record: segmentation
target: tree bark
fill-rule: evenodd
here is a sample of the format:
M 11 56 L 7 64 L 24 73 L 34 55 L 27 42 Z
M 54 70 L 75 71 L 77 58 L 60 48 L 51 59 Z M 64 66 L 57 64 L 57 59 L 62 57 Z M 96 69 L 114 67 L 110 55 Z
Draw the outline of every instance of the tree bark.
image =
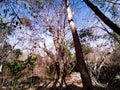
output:
M 80 43 L 78 35 L 77 30 L 75 26 L 74 22 L 72 18 L 72 15 L 71 10 L 69 4 L 69 0 L 65 0 L 66 11 L 67 13 L 68 20 L 71 30 L 73 38 L 75 50 L 77 62 L 77 67 L 81 75 L 83 86 L 85 89 L 86 90 L 92 90 L 92 84 L 90 76 L 86 65 L 84 59 L 82 50 L 81 43 Z
M 120 35 L 120 27 L 119 27 L 114 23 L 107 17 L 98 9 L 98 7 L 93 4 L 92 4 L 90 0 L 83 0 L 86 4 L 87 6 L 91 8 L 98 17 L 109 27 L 115 32 L 119 35 Z

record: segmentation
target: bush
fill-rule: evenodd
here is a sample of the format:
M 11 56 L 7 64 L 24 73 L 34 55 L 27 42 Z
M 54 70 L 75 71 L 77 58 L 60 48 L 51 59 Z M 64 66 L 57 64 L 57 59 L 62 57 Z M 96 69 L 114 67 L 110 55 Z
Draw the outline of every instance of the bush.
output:
M 95 77 L 97 77 L 98 82 L 105 84 L 106 84 L 114 77 L 118 74 L 120 70 L 120 66 L 103 66 L 99 72 L 97 71 L 95 75 L 94 73 Z
M 25 61 L 15 60 L 12 62 L 10 62 L 6 63 L 6 65 L 10 71 L 11 72 L 13 81 L 12 82 L 13 87 L 15 87 L 18 83 L 18 79 L 22 77 L 23 73 L 22 71 L 26 69 L 29 69 L 27 71 L 29 72 L 31 69 L 32 71 L 35 65 L 34 64 L 36 60 L 36 57 L 28 56 L 28 57 Z

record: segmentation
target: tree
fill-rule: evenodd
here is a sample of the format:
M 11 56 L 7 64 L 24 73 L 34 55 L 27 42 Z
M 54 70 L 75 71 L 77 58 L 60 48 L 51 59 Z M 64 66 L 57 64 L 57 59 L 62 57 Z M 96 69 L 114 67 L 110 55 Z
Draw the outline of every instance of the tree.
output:
M 55 87 L 60 77 L 60 73 L 63 72 L 61 73 L 66 73 L 67 71 L 68 70 L 64 71 L 63 68 L 67 66 L 64 65 L 68 59 L 66 59 L 70 56 L 66 55 L 69 53 L 64 50 L 68 49 L 67 44 L 67 40 L 65 40 L 66 36 L 69 32 L 68 29 L 69 31 L 69 29 L 65 13 L 65 9 L 63 8 L 66 8 L 62 5 L 64 5 L 63 2 L 60 2 L 58 3 L 53 2 L 49 4 L 45 4 L 46 8 L 43 8 L 40 12 L 39 16 L 37 17 L 38 21 L 38 22 L 43 29 L 42 31 L 43 31 L 45 35 L 46 35 L 52 39 L 55 50 L 54 48 L 54 54 L 47 49 L 47 47 L 46 43 L 44 43 L 44 47 L 42 48 L 45 52 L 52 60 L 55 66 L 54 66 L 56 69 L 57 77 L 55 82 L 54 83 L 53 87 Z M 41 21 L 43 22 L 40 22 Z
M 92 4 L 90 0 L 83 0 L 87 5 L 87 6 L 91 8 L 98 17 L 108 26 L 115 32 L 119 35 L 120 35 L 120 27 L 119 27 L 114 23 L 100 11 L 97 7 L 98 6 L 94 6 L 96 5 Z
M 79 40 L 79 36 L 78 35 L 77 30 L 73 21 L 72 16 L 71 10 L 69 4 L 69 0 L 65 0 L 66 12 L 67 12 L 68 20 L 71 30 L 73 38 L 74 44 L 76 55 L 77 63 L 77 67 L 78 69 L 81 74 L 82 81 L 83 83 L 83 87 L 87 90 L 92 90 L 92 84 L 90 76 L 87 68 L 84 60 L 82 49 L 81 44 Z
M 46 1 L 44 1 L 44 8 L 38 8 L 36 12 L 35 9 L 33 9 L 31 10 L 32 14 L 31 16 L 33 17 L 34 21 L 38 22 L 33 25 L 39 25 L 39 30 L 36 29 L 36 26 L 33 28 L 29 28 L 32 30 L 28 32 L 30 32 L 34 34 L 30 35 L 30 40 L 29 45 L 30 45 L 29 49 L 31 47 L 30 43 L 32 42 L 36 44 L 32 45 L 35 46 L 30 50 L 33 51 L 37 49 L 39 50 L 42 49 L 43 53 L 48 57 L 51 59 L 52 63 L 53 64 L 55 65 L 54 68 L 61 67 L 57 69 L 56 68 L 56 72 L 58 76 L 54 85 L 55 87 L 59 79 L 62 75 L 60 76 L 61 71 L 63 74 L 65 71 L 65 73 L 69 70 L 63 70 L 64 67 L 66 67 L 64 63 L 68 62 L 68 57 L 70 61 L 71 60 L 70 55 L 71 52 L 69 50 L 67 44 L 66 36 L 69 32 L 69 28 L 66 17 L 65 12 L 64 2 L 53 2 L 49 3 Z M 49 48 L 46 43 L 46 38 L 44 37 L 41 36 L 43 35 L 47 37 L 52 39 L 49 41 L 53 42 L 52 45 L 54 46 L 51 46 L 53 50 L 49 49 Z M 29 17 L 25 18 L 22 18 L 21 22 L 26 28 L 26 19 L 27 21 Z M 28 33 L 25 32 L 28 30 L 25 30 L 22 35 L 21 41 L 23 42 L 24 38 L 26 38 L 26 36 L 23 35 L 26 34 L 28 35 Z M 28 3 L 33 6 L 30 7 L 34 7 L 33 3 Z M 22 30 L 18 30 L 21 31 L 25 29 L 23 28 L 25 27 L 21 27 Z M 27 37 L 27 39 L 27 43 L 29 41 Z M 41 37 L 36 37 L 39 35 Z M 41 43 L 42 43 L 42 45 L 38 44 Z M 36 5 L 38 7 L 39 7 L 39 4 L 38 6 Z M 25 20 L 25 25 L 24 23 Z M 41 33 L 42 35 L 39 34 Z M 28 29 L 27 27 L 26 29 Z M 37 32 L 35 33 L 33 32 Z M 41 39 L 42 37 L 42 41 Z M 37 48 L 38 47 L 40 48 Z

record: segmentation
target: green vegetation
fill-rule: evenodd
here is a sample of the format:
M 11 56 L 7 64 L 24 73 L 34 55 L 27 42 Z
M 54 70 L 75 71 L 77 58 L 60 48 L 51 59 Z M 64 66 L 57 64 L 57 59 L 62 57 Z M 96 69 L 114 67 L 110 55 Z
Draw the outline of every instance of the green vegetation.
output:
M 7 68 L 9 69 L 12 74 L 13 81 L 12 81 L 14 89 L 15 87 L 18 83 L 18 79 L 22 77 L 22 76 L 25 74 L 21 72 L 26 69 L 28 70 L 28 74 L 29 72 L 29 71 L 33 70 L 35 65 L 35 62 L 37 58 L 36 57 L 28 56 L 28 58 L 27 59 L 23 61 L 17 60 L 13 60 L 13 61 L 9 63 L 8 61 L 6 64 Z

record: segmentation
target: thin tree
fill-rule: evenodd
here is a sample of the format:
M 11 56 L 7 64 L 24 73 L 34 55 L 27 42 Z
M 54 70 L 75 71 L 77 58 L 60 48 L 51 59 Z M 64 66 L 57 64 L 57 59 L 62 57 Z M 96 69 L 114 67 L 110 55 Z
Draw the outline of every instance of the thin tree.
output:
M 66 11 L 68 19 L 68 20 L 71 30 L 73 38 L 75 50 L 77 62 L 77 68 L 79 71 L 81 75 L 83 86 L 84 89 L 85 87 L 85 90 L 92 90 L 92 84 L 89 72 L 88 71 L 87 67 L 84 60 L 82 49 L 81 44 L 79 40 L 79 38 L 76 27 L 72 18 L 72 15 L 71 10 L 69 4 L 69 0 L 65 0 Z

